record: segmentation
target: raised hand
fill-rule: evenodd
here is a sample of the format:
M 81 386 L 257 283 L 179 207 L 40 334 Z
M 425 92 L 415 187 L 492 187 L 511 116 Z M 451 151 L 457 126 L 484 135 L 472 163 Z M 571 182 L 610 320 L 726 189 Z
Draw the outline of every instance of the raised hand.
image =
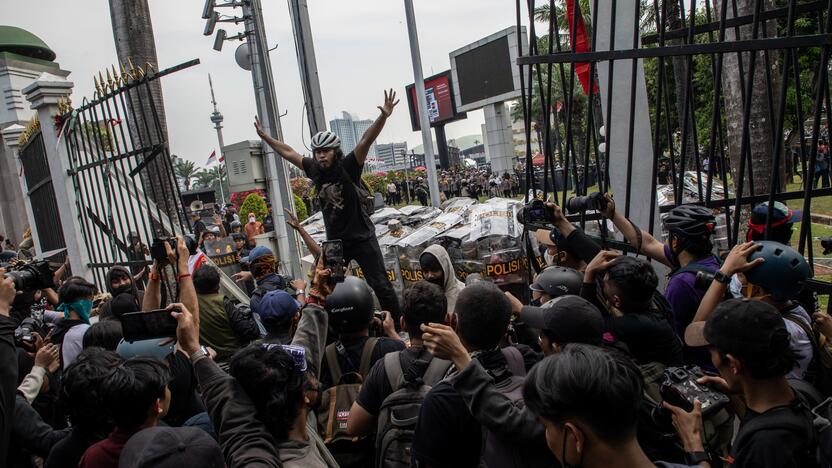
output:
M 399 102 L 399 100 L 396 100 L 396 93 L 392 88 L 388 91 L 384 92 L 385 97 L 383 106 L 376 106 L 385 117 L 389 117 L 392 113 L 394 108 Z

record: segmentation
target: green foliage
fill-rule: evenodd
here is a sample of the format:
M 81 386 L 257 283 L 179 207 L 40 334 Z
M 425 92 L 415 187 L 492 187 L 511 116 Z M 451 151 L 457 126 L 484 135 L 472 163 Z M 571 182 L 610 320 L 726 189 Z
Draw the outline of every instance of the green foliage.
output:
M 372 192 L 386 193 L 386 186 L 387 182 L 386 178 L 376 174 L 363 174 L 362 178 L 366 185 L 370 188 Z
M 178 159 L 174 169 L 176 177 L 182 180 L 186 191 L 189 191 L 194 178 L 199 171 L 194 162 L 182 159 Z
M 253 193 L 247 196 L 240 209 L 240 217 L 243 219 L 247 219 L 249 213 L 255 213 L 257 221 L 262 222 L 264 217 L 269 213 L 264 199 L 259 194 Z
M 299 221 L 303 222 L 304 220 L 308 218 L 308 214 L 305 203 L 303 201 L 297 194 L 293 195 L 295 207 L 295 215 Z
M 224 193 L 227 197 L 230 192 L 227 177 L 225 173 L 221 168 L 222 166 L 218 165 L 210 169 L 204 169 L 199 171 L 194 174 L 194 180 L 193 184 L 194 188 L 213 188 L 215 192 L 215 196 L 218 201 L 222 200 L 222 196 Z M 223 192 L 220 191 L 220 178 L 222 181 L 222 188 Z

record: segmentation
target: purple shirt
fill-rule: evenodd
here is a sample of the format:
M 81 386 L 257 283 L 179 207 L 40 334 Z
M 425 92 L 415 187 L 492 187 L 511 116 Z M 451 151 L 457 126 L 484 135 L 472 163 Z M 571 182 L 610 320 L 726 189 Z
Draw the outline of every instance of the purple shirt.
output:
M 695 289 L 696 272 L 682 272 L 671 277 L 665 289 L 664 296 L 671 305 L 673 312 L 675 329 L 679 337 L 684 337 L 685 328 L 692 322 L 701 301 L 707 290 Z M 684 346 L 683 352 L 687 362 L 695 363 L 701 366 L 711 367 L 709 353 L 703 348 L 694 349 Z M 691 263 L 687 266 L 700 266 L 710 271 L 716 272 L 721 266 L 716 256 L 710 256 Z M 665 244 L 665 255 L 668 260 L 672 259 L 669 247 Z

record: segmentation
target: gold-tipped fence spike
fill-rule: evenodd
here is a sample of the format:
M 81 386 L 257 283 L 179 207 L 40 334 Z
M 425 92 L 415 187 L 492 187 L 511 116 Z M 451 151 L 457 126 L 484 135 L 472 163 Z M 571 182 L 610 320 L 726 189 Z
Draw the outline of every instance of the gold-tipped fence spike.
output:
M 96 92 L 100 91 L 101 88 L 99 82 L 98 83 L 98 79 L 94 74 L 94 89 Z
M 114 81 L 116 85 L 116 87 L 119 87 L 122 81 L 121 76 L 118 72 L 114 64 L 111 67 L 113 74 Z
M 112 90 L 115 88 L 114 83 L 114 81 L 110 73 L 109 69 L 106 69 L 106 75 L 108 87 Z
M 99 94 L 106 94 L 107 90 L 107 83 L 104 78 L 103 74 L 99 70 L 99 82 L 101 86 L 102 92 Z
M 132 61 L 132 57 L 128 57 L 128 67 L 127 65 L 129 76 L 130 74 L 131 79 L 135 79 L 138 77 L 137 70 L 135 66 Z
M 128 82 L 129 84 L 130 78 L 125 68 L 124 62 L 120 62 L 120 73 L 123 84 L 125 84 L 125 86 Z

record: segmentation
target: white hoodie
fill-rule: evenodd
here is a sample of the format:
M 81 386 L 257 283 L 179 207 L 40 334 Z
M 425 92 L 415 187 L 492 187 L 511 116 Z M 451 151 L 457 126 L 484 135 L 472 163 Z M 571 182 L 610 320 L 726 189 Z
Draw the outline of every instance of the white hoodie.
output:
M 450 314 L 454 312 L 455 304 L 458 294 L 466 285 L 457 279 L 450 257 L 446 250 L 440 244 L 433 244 L 426 248 L 422 254 L 429 253 L 435 256 L 443 269 L 444 281 L 443 289 L 447 300 L 447 310 Z

